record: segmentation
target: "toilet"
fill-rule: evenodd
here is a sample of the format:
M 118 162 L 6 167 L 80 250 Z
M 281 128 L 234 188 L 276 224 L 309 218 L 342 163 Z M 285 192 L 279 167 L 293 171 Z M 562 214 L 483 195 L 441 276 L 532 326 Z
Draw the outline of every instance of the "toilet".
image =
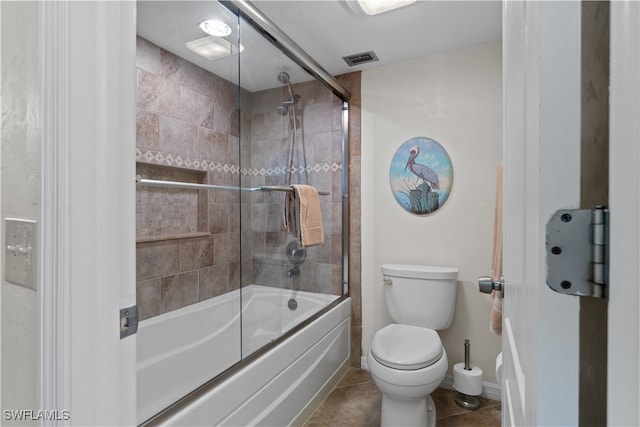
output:
M 371 376 L 382 393 L 381 426 L 435 426 L 436 410 L 430 395 L 442 381 L 448 369 L 447 356 L 437 331 L 448 328 L 452 321 L 455 305 L 458 268 L 397 264 L 384 264 L 382 269 L 386 303 L 393 322 L 375 333 L 366 358 Z

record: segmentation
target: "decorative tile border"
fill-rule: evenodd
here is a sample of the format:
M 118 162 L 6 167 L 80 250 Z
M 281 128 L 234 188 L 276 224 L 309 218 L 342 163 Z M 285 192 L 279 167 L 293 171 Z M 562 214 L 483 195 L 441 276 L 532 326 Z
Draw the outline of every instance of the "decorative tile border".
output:
M 174 155 L 151 150 L 143 151 L 136 148 L 136 161 L 153 164 L 168 166 L 211 172 L 215 171 L 236 174 L 240 173 L 245 176 L 275 176 L 284 175 L 288 172 L 288 168 L 284 166 L 280 166 L 265 168 L 240 168 L 236 165 L 217 163 L 213 161 L 201 159 L 194 159 L 186 156 Z M 307 173 L 334 172 L 343 168 L 341 163 L 334 162 L 330 164 L 326 163 L 303 166 L 294 166 L 290 169 L 292 174 L 302 173 L 306 171 Z
M 209 172 L 213 172 L 214 171 L 237 174 L 239 173 L 239 167 L 236 165 L 223 164 L 201 159 L 194 159 L 186 156 L 174 155 L 171 154 L 148 150 L 143 152 L 142 150 L 136 148 L 136 161 L 160 165 L 184 168 Z

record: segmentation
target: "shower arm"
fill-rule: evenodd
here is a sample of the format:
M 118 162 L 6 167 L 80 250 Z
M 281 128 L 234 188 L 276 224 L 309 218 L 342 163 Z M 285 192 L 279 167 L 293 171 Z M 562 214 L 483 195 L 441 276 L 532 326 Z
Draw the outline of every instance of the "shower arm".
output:
M 295 191 L 290 187 L 280 186 L 241 187 L 233 186 L 216 185 L 182 182 L 146 179 L 138 175 L 136 178 L 136 185 L 174 188 L 207 190 L 221 190 L 244 191 L 252 192 L 261 191 L 265 191 L 269 192 L 274 191 L 287 192 L 291 192 Z M 318 194 L 323 196 L 330 195 L 330 192 L 322 191 L 318 191 Z

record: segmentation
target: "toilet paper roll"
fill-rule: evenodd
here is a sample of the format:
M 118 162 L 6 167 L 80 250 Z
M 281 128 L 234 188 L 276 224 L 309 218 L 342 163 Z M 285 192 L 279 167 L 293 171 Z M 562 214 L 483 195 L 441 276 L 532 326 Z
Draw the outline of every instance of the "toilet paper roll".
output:
M 479 367 L 471 365 L 471 370 L 464 370 L 464 363 L 458 363 L 454 365 L 454 388 L 461 393 L 472 396 L 479 396 L 482 392 L 482 371 Z

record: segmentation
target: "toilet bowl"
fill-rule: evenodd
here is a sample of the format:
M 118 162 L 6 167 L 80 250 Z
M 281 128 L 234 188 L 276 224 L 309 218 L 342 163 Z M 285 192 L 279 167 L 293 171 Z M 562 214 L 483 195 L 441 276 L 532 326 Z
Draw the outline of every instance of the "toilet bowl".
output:
M 368 352 L 367 361 L 371 376 L 382 393 L 381 426 L 435 426 L 436 410 L 430 395 L 442 381 L 448 368 L 447 356 L 439 337 L 434 330 L 406 325 L 391 324 L 377 332 Z
M 447 355 L 436 330 L 448 328 L 452 320 L 455 301 L 458 268 L 392 264 L 382 265 L 386 302 L 393 322 L 375 333 L 367 354 L 367 361 L 371 376 L 382 393 L 381 426 L 435 426 L 436 408 L 430 395 L 441 383 L 448 369 Z

